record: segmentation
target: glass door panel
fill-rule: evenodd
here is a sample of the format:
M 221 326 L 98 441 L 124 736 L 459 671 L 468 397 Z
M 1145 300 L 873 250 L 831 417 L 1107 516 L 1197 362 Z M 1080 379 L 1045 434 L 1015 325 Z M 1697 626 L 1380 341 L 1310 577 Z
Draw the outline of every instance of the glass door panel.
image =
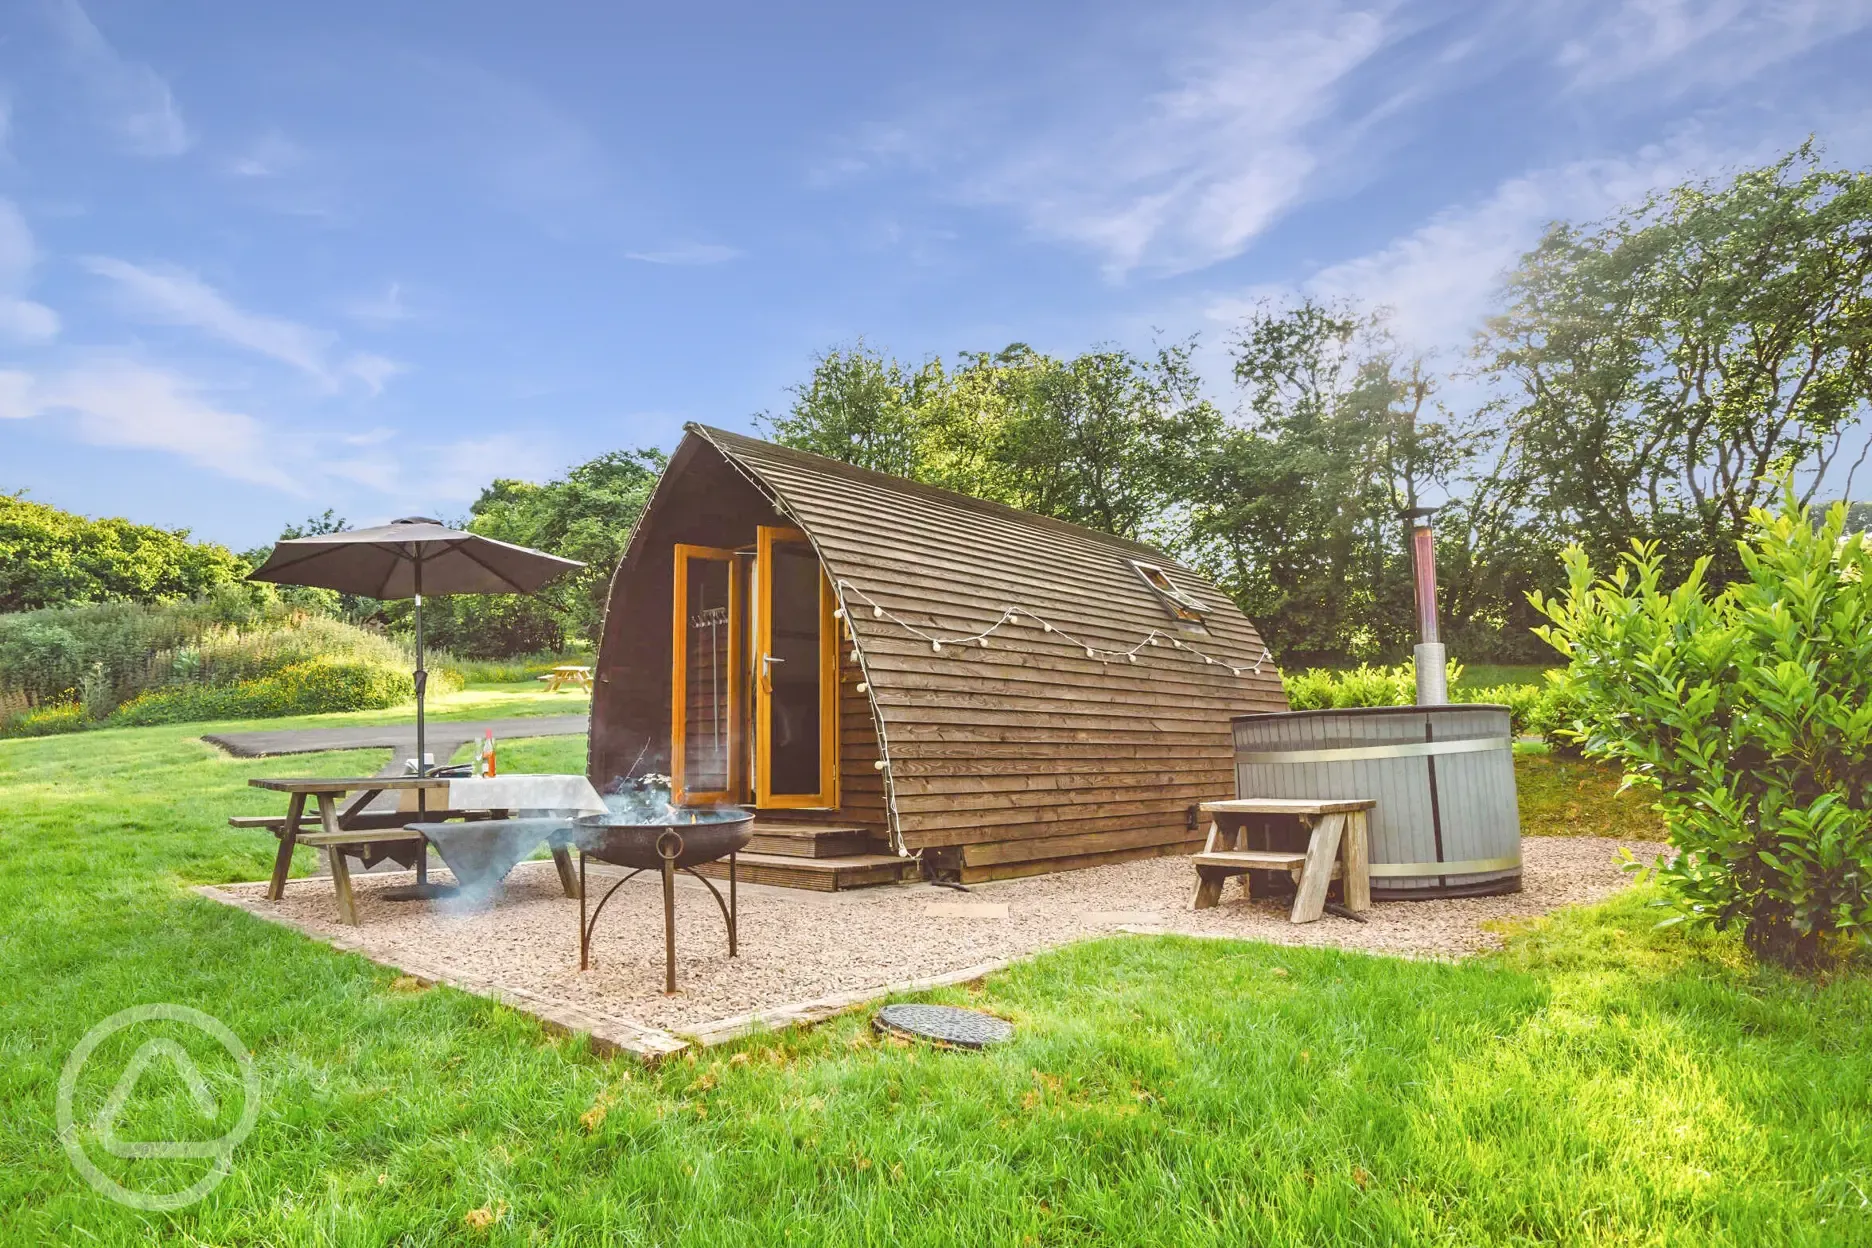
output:
M 740 699 L 740 600 L 733 551 L 677 544 L 675 552 L 671 779 L 677 802 L 731 802 L 737 797 L 736 768 Z
M 756 800 L 759 805 L 778 807 L 831 807 L 837 804 L 836 714 L 837 658 L 830 592 L 812 547 L 795 530 L 761 527 L 756 562 L 758 633 L 755 661 Z

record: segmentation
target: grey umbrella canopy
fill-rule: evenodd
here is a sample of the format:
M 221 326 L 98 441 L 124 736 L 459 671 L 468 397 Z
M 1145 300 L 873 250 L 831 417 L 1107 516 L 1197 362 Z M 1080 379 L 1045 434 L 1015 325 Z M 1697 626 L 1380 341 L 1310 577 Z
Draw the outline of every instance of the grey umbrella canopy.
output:
M 424 594 L 531 593 L 561 574 L 586 566 L 581 562 L 443 526 L 438 520 L 412 516 L 381 526 L 279 541 L 265 563 L 247 576 L 251 580 L 319 587 L 381 599 L 414 598 L 418 776 L 426 774 L 424 638 L 422 612 Z M 418 885 L 426 880 L 426 851 L 418 857 Z M 419 816 L 426 813 L 426 793 L 418 790 Z
M 382 599 L 401 599 L 427 594 L 531 593 L 562 573 L 586 566 L 580 562 L 466 532 L 446 528 L 437 521 L 421 517 L 396 520 L 388 525 L 279 541 L 266 562 L 248 577 L 253 580 L 320 587 Z

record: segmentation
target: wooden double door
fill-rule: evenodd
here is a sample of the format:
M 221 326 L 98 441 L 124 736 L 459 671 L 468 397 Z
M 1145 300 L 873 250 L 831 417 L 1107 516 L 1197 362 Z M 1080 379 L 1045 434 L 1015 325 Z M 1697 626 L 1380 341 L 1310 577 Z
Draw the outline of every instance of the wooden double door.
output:
M 766 809 L 835 808 L 838 804 L 838 633 L 834 593 L 805 534 L 789 528 L 761 526 L 753 547 L 738 550 L 680 544 L 674 547 L 672 726 L 672 780 L 678 801 L 690 803 L 749 803 Z

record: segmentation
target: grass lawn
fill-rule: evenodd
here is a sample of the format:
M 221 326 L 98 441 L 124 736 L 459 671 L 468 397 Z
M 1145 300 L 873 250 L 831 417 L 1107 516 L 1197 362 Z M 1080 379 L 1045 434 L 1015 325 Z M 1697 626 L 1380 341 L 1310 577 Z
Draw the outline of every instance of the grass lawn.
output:
M 1496 664 L 1464 663 L 1458 686 L 1465 688 L 1488 688 L 1506 684 L 1545 687 L 1545 674 L 1551 665 L 1543 664 Z
M 1223 941 L 1131 937 L 1073 947 L 933 999 L 973 1003 L 1017 1021 L 1017 1041 L 987 1055 L 944 1054 L 877 1043 L 860 1017 L 740 1044 L 650 1071 L 547 1033 L 525 1016 L 449 989 L 415 990 L 388 971 L 187 893 L 186 884 L 259 878 L 270 862 L 271 836 L 225 828 L 226 814 L 276 810 L 279 798 L 244 786 L 250 775 L 358 771 L 382 754 L 233 761 L 200 744 L 196 725 L 0 743 L 0 1241 L 9 1244 L 972 1244 L 1839 1244 L 1872 1242 L 1872 979 L 1801 982 L 1747 965 L 1734 941 L 1655 929 L 1648 891 L 1520 929 L 1504 953 L 1454 966 Z M 177 1213 L 140 1213 L 97 1197 L 70 1166 L 54 1134 L 55 1085 L 68 1052 L 106 1014 L 143 1002 L 178 1002 L 216 1015 L 250 1048 L 263 1085 L 258 1123 L 219 1189 Z M 212 1136 L 240 1110 L 240 1093 L 195 1036 L 173 1033 L 222 1087 L 210 1129 L 172 1067 L 151 1067 L 122 1134 Z M 110 1159 L 85 1132 L 108 1173 L 148 1189 L 185 1185 L 205 1162 Z M 129 1056 L 129 1032 L 87 1066 L 78 1119 L 87 1124 Z M 502 765 L 518 770 L 581 756 L 577 739 L 509 742 Z M 1582 802 L 1578 821 L 1621 818 L 1621 806 Z
M 1516 788 L 1524 835 L 1641 836 L 1650 840 L 1665 840 L 1661 817 L 1652 808 L 1653 792 L 1639 787 L 1620 792 L 1620 770 L 1611 764 L 1555 755 L 1545 743 L 1523 743 L 1516 745 Z

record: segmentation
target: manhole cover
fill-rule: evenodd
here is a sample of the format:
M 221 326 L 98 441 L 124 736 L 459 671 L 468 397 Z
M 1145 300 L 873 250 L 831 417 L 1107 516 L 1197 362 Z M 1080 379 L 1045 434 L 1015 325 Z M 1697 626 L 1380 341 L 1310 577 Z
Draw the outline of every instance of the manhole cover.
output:
M 874 1026 L 879 1030 L 969 1049 L 979 1049 L 1010 1038 L 1015 1030 L 1010 1023 L 977 1011 L 945 1006 L 910 1004 L 885 1006 L 874 1018 Z

